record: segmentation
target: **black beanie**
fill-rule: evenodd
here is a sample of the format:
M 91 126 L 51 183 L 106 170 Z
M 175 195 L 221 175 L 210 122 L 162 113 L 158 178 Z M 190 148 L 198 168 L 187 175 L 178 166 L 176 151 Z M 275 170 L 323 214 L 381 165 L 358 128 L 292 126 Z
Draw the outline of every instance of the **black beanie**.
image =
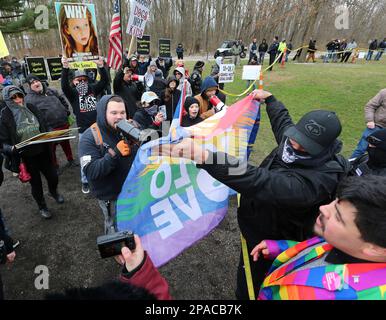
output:
M 32 84 L 32 82 L 36 80 L 41 81 L 37 76 L 33 74 L 29 74 L 26 78 L 26 82 L 30 85 Z
M 199 106 L 199 102 L 196 98 L 189 96 L 187 97 L 186 97 L 184 105 L 184 109 L 188 112 L 189 112 L 189 107 L 193 104 L 198 104 Z

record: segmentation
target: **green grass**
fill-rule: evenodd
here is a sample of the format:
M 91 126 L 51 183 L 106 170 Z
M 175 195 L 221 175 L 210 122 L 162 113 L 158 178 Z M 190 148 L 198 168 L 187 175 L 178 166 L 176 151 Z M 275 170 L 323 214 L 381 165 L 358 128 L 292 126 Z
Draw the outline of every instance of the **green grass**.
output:
M 298 121 L 301 116 L 309 111 L 317 109 L 325 109 L 335 111 L 340 118 L 343 128 L 340 138 L 343 142 L 343 149 L 342 154 L 347 157 L 351 155 L 365 127 L 364 112 L 364 106 L 380 89 L 385 88 L 386 60 L 384 59 L 379 62 L 365 62 L 360 60 L 355 64 L 346 64 L 334 63 L 324 64 L 320 62 L 313 64 L 295 64 L 291 62 L 283 69 L 276 65 L 273 72 L 265 72 L 264 77 L 264 88 L 274 94 L 288 109 L 294 121 Z M 262 109 L 262 116 L 260 130 L 256 140 L 251 160 L 256 163 L 260 161 L 276 146 L 266 112 Z M 242 66 L 238 66 L 236 69 L 235 82 L 225 85 L 225 91 L 238 94 L 246 89 L 246 82 L 241 79 Z M 204 76 L 209 74 L 211 65 L 216 62 L 211 61 L 205 65 Z M 241 98 L 227 97 L 227 106 Z M 189 71 L 193 69 L 193 62 L 188 62 Z M 244 58 L 242 64 L 247 63 Z

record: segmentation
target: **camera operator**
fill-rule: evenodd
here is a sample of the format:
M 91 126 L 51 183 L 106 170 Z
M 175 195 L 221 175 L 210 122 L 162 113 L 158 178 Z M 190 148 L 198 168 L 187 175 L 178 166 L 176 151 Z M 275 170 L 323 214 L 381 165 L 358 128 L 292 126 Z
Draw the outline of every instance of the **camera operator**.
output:
M 7 262 L 11 263 L 15 260 L 16 254 L 14 250 L 13 242 L 12 238 L 7 235 L 0 210 L 0 264 L 4 264 Z M 4 176 L 3 175 L 2 168 L 3 158 L 1 154 L 0 155 L 0 185 L 2 184 Z M 1 273 L 0 276 L 0 300 L 4 300 L 3 291 L 3 285 L 1 277 Z
M 162 122 L 166 119 L 166 115 L 160 110 L 160 106 L 161 102 L 159 97 L 152 91 L 148 91 L 143 94 L 141 98 L 141 107 L 134 115 L 133 119 L 140 125 L 140 129 L 143 130 L 148 129 L 161 130 Z
M 136 146 L 123 139 L 116 127 L 118 122 L 127 118 L 127 110 L 124 102 L 121 97 L 114 95 L 105 95 L 97 104 L 97 122 L 85 131 L 80 140 L 79 147 L 79 154 L 82 169 L 90 183 L 92 194 L 96 197 L 104 215 L 105 227 L 105 234 L 114 233 L 116 228 L 116 201 L 133 162 L 137 150 Z

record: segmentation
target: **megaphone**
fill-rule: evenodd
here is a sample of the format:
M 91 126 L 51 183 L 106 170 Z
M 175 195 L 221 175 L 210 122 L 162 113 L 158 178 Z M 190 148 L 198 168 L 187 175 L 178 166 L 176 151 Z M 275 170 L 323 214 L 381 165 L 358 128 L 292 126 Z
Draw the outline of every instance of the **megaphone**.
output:
M 213 105 L 216 113 L 221 111 L 224 107 L 227 108 L 227 107 L 218 97 L 214 95 L 209 100 L 212 105 Z
M 135 74 L 132 75 L 131 79 L 134 81 L 138 81 L 146 84 L 147 87 L 151 87 L 154 82 L 154 78 L 152 74 L 150 73 L 146 73 L 144 76 Z

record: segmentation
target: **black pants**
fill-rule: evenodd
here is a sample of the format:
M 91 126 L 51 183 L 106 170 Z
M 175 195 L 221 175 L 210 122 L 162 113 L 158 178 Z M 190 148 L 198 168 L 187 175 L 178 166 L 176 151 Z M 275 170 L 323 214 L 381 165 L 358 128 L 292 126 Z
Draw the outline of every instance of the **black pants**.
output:
M 177 53 L 177 58 L 179 59 L 183 59 L 183 53 Z
M 58 176 L 53 164 L 51 160 L 51 156 L 49 150 L 48 145 L 46 145 L 43 150 L 43 151 L 36 155 L 23 157 L 23 161 L 25 162 L 27 169 L 31 176 L 30 182 L 32 195 L 37 203 L 39 207 L 39 209 L 46 208 L 46 204 L 44 198 L 42 182 L 40 172 L 44 175 L 46 179 L 48 184 L 49 192 L 54 195 L 57 193 L 58 180 Z
M 345 52 L 342 57 L 342 58 L 341 62 L 345 62 L 346 63 L 350 57 L 352 53 L 353 52 Z
M 0 300 L 4 300 L 3 288 L 3 284 L 1 276 L 1 273 L 0 276 Z
M 269 65 L 272 65 L 275 60 L 276 58 L 276 53 L 270 53 L 270 56 Z M 272 71 L 273 67 L 274 66 L 272 66 L 268 69 L 271 71 Z
M 272 264 L 272 260 L 267 260 L 261 257 L 259 257 L 258 261 L 254 262 L 249 254 L 253 248 L 248 246 L 248 253 L 251 273 L 255 295 L 255 299 L 257 299 L 260 288 L 265 278 L 268 271 Z M 237 286 L 235 294 L 238 300 L 249 300 L 249 297 L 247 284 L 244 265 L 243 256 L 241 250 L 239 263 L 237 273 Z

